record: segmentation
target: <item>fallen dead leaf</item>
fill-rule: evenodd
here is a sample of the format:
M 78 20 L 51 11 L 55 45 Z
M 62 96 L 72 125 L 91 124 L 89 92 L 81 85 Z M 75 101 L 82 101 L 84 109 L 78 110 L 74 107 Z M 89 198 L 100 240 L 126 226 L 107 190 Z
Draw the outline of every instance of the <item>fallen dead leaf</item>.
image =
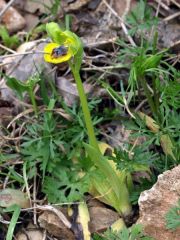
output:
M 0 207 L 9 207 L 15 204 L 19 205 L 22 208 L 26 208 L 30 207 L 30 203 L 29 200 L 26 195 L 22 191 L 8 188 L 1 191 L 0 192 Z
M 175 157 L 173 153 L 173 144 L 168 134 L 163 134 L 160 136 L 160 140 L 161 146 L 163 150 L 166 155 L 170 155 L 175 161 Z M 158 126 L 154 119 L 141 112 L 138 112 L 138 114 L 142 120 L 145 120 L 145 122 L 148 128 L 154 133 L 158 133 L 160 130 L 159 124 Z
M 61 96 L 63 96 L 64 100 L 68 106 L 72 106 L 79 98 L 79 96 L 76 85 L 77 84 L 73 83 L 69 80 L 64 77 L 58 77 L 56 81 L 56 85 Z M 93 86 L 89 84 L 84 83 L 83 86 L 84 84 L 85 93 L 87 94 L 91 92 L 93 88 Z
M 83 0 L 73 1 L 72 3 L 68 3 L 68 1 L 64 1 L 66 0 L 62 1 L 62 6 L 66 12 L 74 11 L 78 10 L 90 2 L 92 1 L 90 0 Z
M 119 16 L 123 17 L 127 15 L 129 11 L 135 7 L 137 1 L 135 0 L 123 0 L 119 1 L 114 1 L 113 7 L 116 12 L 117 12 Z
M 0 127 L 1 125 L 5 126 L 12 120 L 13 116 L 13 108 L 7 107 L 0 107 Z
M 160 138 L 160 140 L 161 146 L 163 150 L 166 155 L 170 155 L 175 161 L 176 159 L 173 153 L 173 149 L 174 147 L 170 138 L 168 134 L 163 134 Z
M 32 1 L 26 0 L 25 3 L 24 10 L 25 10 L 29 13 L 36 13 L 38 12 L 39 14 L 46 13 L 46 14 L 50 12 L 50 10 L 53 5 L 53 2 L 55 1 L 49 0 L 44 0 Z
M 138 112 L 139 117 L 143 120 L 145 120 L 145 122 L 147 126 L 152 132 L 157 133 L 159 131 L 160 127 L 156 124 L 155 120 L 142 112 Z
M 38 16 L 35 15 L 30 13 L 26 13 L 24 17 L 25 17 L 26 23 L 27 23 L 25 28 L 24 30 L 28 32 L 35 28 L 39 22 L 39 20 Z

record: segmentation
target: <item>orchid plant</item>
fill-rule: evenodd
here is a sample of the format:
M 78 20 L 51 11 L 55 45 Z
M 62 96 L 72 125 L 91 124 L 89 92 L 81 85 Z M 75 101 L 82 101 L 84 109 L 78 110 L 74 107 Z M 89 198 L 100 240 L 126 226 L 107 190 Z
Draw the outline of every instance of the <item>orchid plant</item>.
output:
M 46 25 L 47 32 L 52 41 L 45 46 L 44 51 L 44 60 L 49 63 L 58 64 L 64 62 L 68 62 L 70 68 L 76 82 L 77 87 L 83 112 L 89 139 L 89 144 L 84 144 L 85 148 L 90 160 L 93 162 L 96 169 L 97 176 L 93 174 L 92 182 L 93 186 L 91 186 L 90 192 L 94 193 L 95 195 L 99 195 L 103 196 L 102 200 L 113 207 L 122 215 L 128 215 L 131 211 L 131 205 L 129 199 L 129 195 L 126 176 L 124 173 L 117 172 L 116 168 L 112 165 L 112 161 L 108 161 L 101 152 L 100 146 L 96 138 L 87 100 L 80 75 L 80 70 L 82 62 L 83 56 L 83 46 L 81 41 L 79 37 L 75 34 L 68 30 L 62 31 L 57 23 L 51 22 Z M 103 176 L 102 177 L 103 181 L 99 181 L 99 175 Z
M 57 64 L 64 62 L 68 62 L 69 65 L 74 76 L 77 86 L 82 107 L 84 115 L 86 125 L 91 145 L 98 149 L 98 145 L 96 139 L 92 122 L 89 109 L 88 107 L 87 100 L 84 90 L 80 75 L 80 69 L 82 61 L 83 55 L 83 48 L 81 40 L 75 34 L 68 30 L 62 31 L 59 27 L 57 23 L 51 22 L 46 25 L 47 32 L 53 42 L 47 44 L 44 49 L 45 54 L 44 55 L 44 60 L 47 62 Z

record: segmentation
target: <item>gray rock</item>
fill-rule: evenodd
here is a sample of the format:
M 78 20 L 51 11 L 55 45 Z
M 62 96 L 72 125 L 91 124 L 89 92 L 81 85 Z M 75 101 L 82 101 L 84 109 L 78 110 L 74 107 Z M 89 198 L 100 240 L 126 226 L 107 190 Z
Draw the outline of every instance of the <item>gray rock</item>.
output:
M 3 63 L 13 62 L 13 63 L 9 65 L 7 64 L 5 69 L 7 77 L 8 76 L 23 81 L 21 82 L 26 82 L 28 79 L 36 74 L 41 73 L 43 72 L 44 80 L 45 81 L 49 80 L 54 81 L 55 75 L 55 71 L 52 71 L 52 69 L 51 64 L 49 64 L 44 61 L 43 54 L 37 52 L 42 52 L 46 43 L 44 42 L 39 43 L 33 42 L 29 42 L 22 45 L 21 45 L 17 51 L 19 53 L 23 53 L 27 51 L 33 51 L 34 53 L 35 54 L 31 54 L 20 56 L 6 58 Z M 1 90 L 0 92 L 1 94 L 1 98 L 6 101 L 10 102 L 16 105 L 15 100 L 15 94 L 6 84 L 6 79 L 3 79 L 3 80 L 0 86 Z
M 24 17 L 13 7 L 9 7 L 9 9 L 3 14 L 2 19 L 3 25 L 4 23 L 10 33 L 13 33 L 23 29 L 24 28 L 26 23 Z M 4 0 L 0 0 L 0 11 L 2 11 L 6 6 L 6 2 Z
M 149 190 L 143 192 L 140 196 L 139 200 L 140 216 L 137 222 L 144 226 L 145 233 L 150 236 L 158 240 L 180 240 L 180 227 L 174 231 L 167 230 L 166 227 L 165 216 L 166 214 L 172 206 L 176 205 L 180 197 L 180 165 L 173 169 L 165 172 L 161 175 L 159 175 L 157 183 Z

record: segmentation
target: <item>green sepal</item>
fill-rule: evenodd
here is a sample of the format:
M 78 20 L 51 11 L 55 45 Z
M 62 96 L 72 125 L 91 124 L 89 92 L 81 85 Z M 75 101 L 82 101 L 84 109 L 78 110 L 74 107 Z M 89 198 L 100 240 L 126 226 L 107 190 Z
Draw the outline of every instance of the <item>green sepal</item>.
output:
M 46 32 L 47 30 L 48 35 L 52 40 L 52 41 L 61 45 L 66 41 L 67 37 L 63 32 L 57 23 L 53 22 L 49 23 L 47 23 L 46 26 Z

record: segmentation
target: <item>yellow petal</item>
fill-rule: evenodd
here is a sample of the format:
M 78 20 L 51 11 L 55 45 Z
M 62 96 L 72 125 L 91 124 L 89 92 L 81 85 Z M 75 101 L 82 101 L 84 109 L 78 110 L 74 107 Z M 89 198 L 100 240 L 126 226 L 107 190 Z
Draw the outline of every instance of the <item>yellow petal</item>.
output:
M 52 56 L 52 53 L 54 49 L 59 47 L 60 45 L 56 43 L 50 43 L 46 45 L 44 49 L 44 60 L 47 62 L 56 64 L 68 61 L 72 56 L 72 52 L 71 51 L 69 47 L 67 53 L 68 54 L 61 56 L 60 56 L 56 58 Z

